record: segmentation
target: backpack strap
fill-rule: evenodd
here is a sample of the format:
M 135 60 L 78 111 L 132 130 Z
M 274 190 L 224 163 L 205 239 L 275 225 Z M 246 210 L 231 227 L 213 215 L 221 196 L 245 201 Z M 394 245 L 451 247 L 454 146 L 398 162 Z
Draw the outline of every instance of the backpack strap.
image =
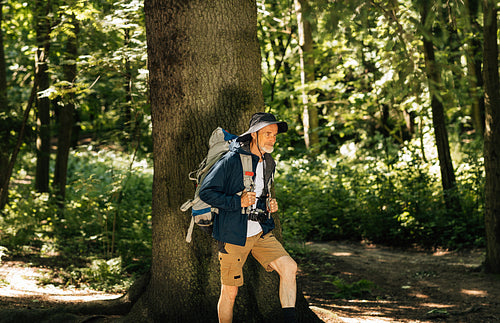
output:
M 253 191 L 254 189 L 254 184 L 253 177 L 254 175 L 252 161 L 252 156 L 250 155 L 244 154 L 240 154 L 239 153 L 242 164 L 243 172 L 243 182 L 245 187 L 245 191 Z M 244 208 L 244 213 L 248 214 L 250 210 L 249 206 L 248 208 Z
M 254 174 L 253 170 L 252 159 L 251 155 L 241 154 L 240 153 L 240 158 L 242 163 L 243 173 L 243 179 L 246 192 L 247 191 L 253 191 L 254 189 L 254 183 L 253 178 Z
M 186 242 L 189 243 L 190 243 L 192 239 L 192 235 L 194 227 L 195 221 L 193 216 L 191 216 L 191 220 L 186 237 Z

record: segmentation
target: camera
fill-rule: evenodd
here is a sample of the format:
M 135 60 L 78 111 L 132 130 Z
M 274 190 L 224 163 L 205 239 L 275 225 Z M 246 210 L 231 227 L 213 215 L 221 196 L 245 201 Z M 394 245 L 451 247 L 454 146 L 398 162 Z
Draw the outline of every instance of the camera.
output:
M 248 215 L 248 219 L 252 221 L 256 221 L 260 223 L 266 222 L 269 217 L 269 213 L 260 209 L 252 209 Z

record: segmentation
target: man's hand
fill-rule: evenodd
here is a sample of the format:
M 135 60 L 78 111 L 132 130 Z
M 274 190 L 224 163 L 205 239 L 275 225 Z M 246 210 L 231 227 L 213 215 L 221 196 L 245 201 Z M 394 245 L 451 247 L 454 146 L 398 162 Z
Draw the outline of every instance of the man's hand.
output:
M 253 192 L 244 191 L 241 196 L 241 207 L 243 208 L 248 207 L 254 204 L 256 200 L 256 194 L 257 193 Z
M 278 204 L 276 199 L 270 198 L 269 197 L 268 204 L 268 211 L 271 213 L 277 212 L 278 210 Z

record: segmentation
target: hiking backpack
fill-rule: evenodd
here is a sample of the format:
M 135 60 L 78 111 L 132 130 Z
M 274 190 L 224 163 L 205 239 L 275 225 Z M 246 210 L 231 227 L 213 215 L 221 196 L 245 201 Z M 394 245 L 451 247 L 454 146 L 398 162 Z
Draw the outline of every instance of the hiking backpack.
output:
M 218 160 L 228 152 L 230 143 L 239 137 L 229 133 L 220 127 L 217 127 L 212 133 L 209 140 L 209 149 L 206 157 L 200 164 L 198 168 L 189 174 L 189 179 L 195 182 L 196 188 L 193 199 L 188 200 L 179 208 L 184 212 L 191 208 L 192 210 L 192 216 L 186 239 L 187 243 L 191 242 L 192 234 L 195 222 L 203 231 L 211 233 L 211 228 L 213 224 L 213 213 L 218 213 L 218 209 L 211 206 L 200 199 L 199 194 L 199 190 L 203 181 L 211 168 Z M 239 154 L 242 163 L 243 171 L 243 177 L 245 190 L 249 191 L 253 191 L 253 177 L 252 160 L 251 155 Z

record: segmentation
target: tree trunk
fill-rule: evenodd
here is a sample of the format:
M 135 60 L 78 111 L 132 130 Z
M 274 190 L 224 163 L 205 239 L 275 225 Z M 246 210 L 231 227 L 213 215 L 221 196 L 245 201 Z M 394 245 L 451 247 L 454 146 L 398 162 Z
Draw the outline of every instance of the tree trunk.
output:
M 486 177 L 485 186 L 485 221 L 487 250 L 486 254 L 485 267 L 489 272 L 500 273 L 500 159 L 500 154 L 499 150 L 500 144 L 500 81 L 498 61 L 497 16 L 496 1 L 490 0 L 483 0 L 484 20 L 484 68 L 486 120 L 484 138 L 484 157 Z
M 75 99 L 75 95 L 73 91 L 73 85 L 76 79 L 77 71 L 76 60 L 78 56 L 78 44 L 77 39 L 79 31 L 79 24 L 74 14 L 69 17 L 73 26 L 72 34 L 68 34 L 68 38 L 66 41 L 65 58 L 66 62 L 63 66 L 64 78 L 70 85 L 64 90 L 68 92 L 63 98 L 63 106 L 59 115 L 59 128 L 56 160 L 55 165 L 55 169 L 53 185 L 55 189 L 55 193 L 61 207 L 64 205 L 66 186 L 68 158 L 72 140 L 72 132 L 74 125 Z
M 427 20 L 431 4 L 424 0 L 421 12 L 421 21 L 424 28 L 424 34 L 423 38 L 425 62 L 429 88 L 429 92 L 431 97 L 431 102 L 433 123 L 442 179 L 442 184 L 447 205 L 451 210 L 460 211 L 460 204 L 456 195 L 450 194 L 452 189 L 456 188 L 456 181 L 451 157 L 448 137 L 445 119 L 444 108 L 441 95 L 445 91 L 441 91 L 442 83 L 438 66 L 435 58 L 433 42 L 431 37 L 432 33 L 432 23 Z
M 482 65 L 481 56 L 482 58 L 480 38 L 476 35 L 480 34 L 480 27 L 477 21 L 479 0 L 465 0 L 465 6 L 468 16 L 465 20 L 467 24 L 467 30 L 472 36 L 467 42 L 468 46 L 466 52 L 468 77 L 469 81 L 469 90 L 471 101 L 471 110 L 470 114 L 472 119 L 474 128 L 479 137 L 483 137 L 485 120 L 484 113 L 484 96 L 481 90 L 483 88 Z
M 37 134 L 36 145 L 37 157 L 35 181 L 35 187 L 38 192 L 49 192 L 49 174 L 50 152 L 50 99 L 46 97 L 36 99 L 37 115 Z M 36 73 L 35 77 L 38 78 L 38 90 L 43 91 L 49 88 L 50 84 L 50 79 L 48 73 L 48 57 L 50 45 L 50 10 L 51 12 L 50 0 L 45 1 L 41 0 L 35 1 L 34 13 L 37 43 L 36 63 Z
M 246 130 L 251 114 L 264 108 L 261 84 L 260 56 L 257 38 L 256 5 L 254 1 L 221 0 L 217 1 L 175 1 L 145 0 L 145 7 L 153 132 L 154 159 L 152 257 L 151 278 L 147 289 L 135 304 L 126 320 L 132 322 L 217 322 L 216 306 L 220 290 L 220 276 L 215 241 L 200 230 L 195 230 L 192 243 L 186 243 L 185 238 L 191 215 L 180 212 L 179 207 L 186 200 L 193 197 L 194 189 L 188 180 L 188 173 L 196 167 L 206 153 L 208 136 L 216 126 L 221 126 L 231 132 L 238 134 Z M 274 321 L 281 315 L 278 293 L 278 275 L 266 273 L 255 261 L 250 259 L 245 269 L 246 285 L 240 288 L 235 307 L 235 321 L 255 322 Z M 304 301 L 301 308 L 302 316 L 308 309 Z
M 6 192 L 7 188 L 2 187 L 5 183 L 8 175 L 7 171 L 9 159 L 9 154 L 11 150 L 10 140 L 8 140 L 11 128 L 8 124 L 12 124 L 7 116 L 9 113 L 9 108 L 7 98 L 7 88 L 6 67 L 2 28 L 0 28 L 0 135 L 3 139 L 0 143 L 0 191 Z M 0 197 L 0 211 L 5 204 L 7 195 L 2 194 Z M 3 17 L 3 2 L 0 2 L 0 26 L 2 25 Z
M 133 100 L 132 95 L 132 84 L 133 80 L 130 60 L 126 53 L 124 55 L 124 64 L 123 68 L 125 100 L 123 104 L 123 108 L 121 114 L 121 118 L 122 120 L 121 125 L 123 133 L 121 135 L 123 139 L 125 144 L 130 142 L 134 129 L 134 125 L 132 113 Z M 124 32 L 124 48 L 128 48 L 131 42 L 130 29 L 126 28 L 123 32 Z
M 8 109 L 7 92 L 7 84 L 6 67 L 4 47 L 3 36 L 3 32 L 1 27 L 0 30 L 0 112 L 4 112 Z M 0 2 L 0 26 L 2 25 L 3 17 L 3 2 Z M 6 138 L 8 137 L 3 137 Z
M 0 211 L 4 208 L 7 202 L 8 196 L 8 190 L 12 171 L 22 144 L 27 123 L 36 95 L 37 86 L 35 77 L 29 100 L 26 108 L 24 112 L 24 116 L 20 128 L 16 144 L 13 150 L 9 160 L 8 164 L 5 168 L 5 173 L 6 175 L 1 184 L 0 182 Z
M 314 66 L 314 58 L 311 23 L 308 19 L 310 8 L 307 0 L 295 0 L 295 8 L 297 16 L 299 42 L 300 70 L 302 90 L 303 123 L 305 144 L 307 149 L 310 149 L 312 153 L 318 152 L 317 151 L 319 143 L 318 130 L 318 115 L 317 108 L 310 103 L 308 97 L 311 93 L 307 89 L 307 85 L 315 81 Z

